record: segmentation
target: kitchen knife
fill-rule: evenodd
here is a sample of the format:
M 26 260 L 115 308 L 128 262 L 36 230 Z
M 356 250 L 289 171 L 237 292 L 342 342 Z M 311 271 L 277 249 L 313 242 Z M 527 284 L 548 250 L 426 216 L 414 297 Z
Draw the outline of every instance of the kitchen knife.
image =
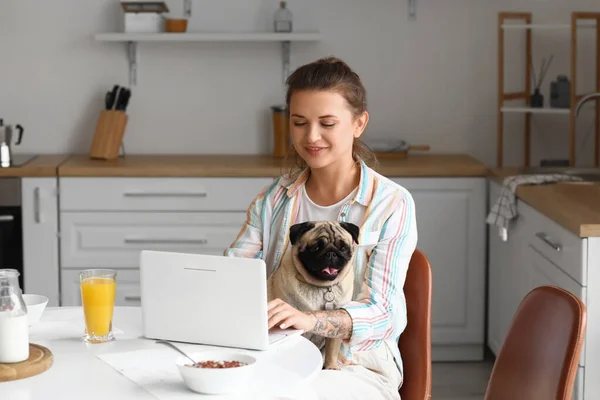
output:
M 131 94 L 131 90 L 130 90 L 126 88 L 121 88 L 115 109 L 120 111 L 125 112 L 128 105 Z
M 107 110 L 112 110 L 116 100 L 117 100 L 117 93 L 119 89 L 119 85 L 114 85 L 111 91 L 107 92 L 105 98 L 105 106 Z

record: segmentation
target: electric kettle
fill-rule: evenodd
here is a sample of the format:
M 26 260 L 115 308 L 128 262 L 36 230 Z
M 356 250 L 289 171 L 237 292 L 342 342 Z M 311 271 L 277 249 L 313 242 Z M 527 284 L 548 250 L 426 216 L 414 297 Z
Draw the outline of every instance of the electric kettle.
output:
M 0 167 L 9 167 L 13 164 L 12 145 L 12 139 L 13 127 L 10 125 L 4 125 L 2 119 L 0 119 Z M 18 138 L 14 145 L 19 145 L 22 140 L 24 129 L 19 123 L 13 128 L 18 131 Z

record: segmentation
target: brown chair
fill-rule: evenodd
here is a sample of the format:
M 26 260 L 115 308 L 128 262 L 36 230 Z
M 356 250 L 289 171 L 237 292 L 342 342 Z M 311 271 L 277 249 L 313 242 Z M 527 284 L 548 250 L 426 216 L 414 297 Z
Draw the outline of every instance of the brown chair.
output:
M 492 371 L 485 396 L 485 400 L 546 400 L 550 399 L 557 400 L 570 399 L 573 388 L 587 323 L 586 309 L 582 301 L 571 293 L 555 286 L 540 286 L 529 292 L 520 304 L 513 318 L 510 329 L 500 350 Z
M 400 337 L 398 344 L 403 363 L 404 378 L 403 383 L 399 391 L 402 400 L 427 400 L 431 398 L 432 384 L 431 357 L 431 315 L 432 293 L 432 277 L 430 264 L 427 258 L 420 250 L 416 249 L 412 256 L 408 269 L 404 287 L 407 311 L 407 325 Z

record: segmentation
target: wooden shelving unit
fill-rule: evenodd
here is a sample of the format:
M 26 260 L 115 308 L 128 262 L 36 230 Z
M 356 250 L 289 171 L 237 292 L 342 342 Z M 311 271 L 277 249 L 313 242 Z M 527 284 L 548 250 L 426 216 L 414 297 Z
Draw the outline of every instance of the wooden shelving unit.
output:
M 572 12 L 570 24 L 532 24 L 533 18 L 532 13 L 501 12 L 498 16 L 498 106 L 497 117 L 498 121 L 497 130 L 497 166 L 503 166 L 503 143 L 504 113 L 520 113 L 525 115 L 524 128 L 524 166 L 530 166 L 531 134 L 531 119 L 533 114 L 543 114 L 568 115 L 570 119 L 569 138 L 569 166 L 575 166 L 576 154 L 575 148 L 576 124 L 575 110 L 577 103 L 584 95 L 577 95 L 577 67 L 578 57 L 577 50 L 578 30 L 583 29 L 596 29 L 596 78 L 595 91 L 600 93 L 600 13 L 580 12 Z M 570 53 L 570 67 L 571 95 L 570 108 L 539 108 L 529 107 L 532 89 L 531 78 L 533 30 L 563 30 L 571 34 Z M 505 92 L 504 66 L 505 62 L 505 30 L 522 30 L 525 34 L 525 47 L 526 57 L 524 90 L 520 92 L 510 93 Z M 594 166 L 598 168 L 600 161 L 600 99 L 596 99 L 595 104 Z M 523 99 L 525 104 L 514 106 L 506 103 Z M 511 24 L 506 22 L 512 20 L 520 21 L 523 23 Z M 547 104 L 551 100 L 547 99 Z
M 316 42 L 320 40 L 321 36 L 319 32 L 300 32 L 286 33 L 264 32 L 204 32 L 196 33 L 192 32 L 180 33 L 122 33 L 117 32 L 113 33 L 99 33 L 95 35 L 95 40 L 103 42 L 111 42 L 124 43 L 127 47 L 127 51 L 129 67 L 129 83 L 132 87 L 137 84 L 138 66 L 138 42 L 248 42 L 280 42 L 282 47 L 282 58 L 283 80 L 285 80 L 289 74 L 290 50 L 291 42 Z

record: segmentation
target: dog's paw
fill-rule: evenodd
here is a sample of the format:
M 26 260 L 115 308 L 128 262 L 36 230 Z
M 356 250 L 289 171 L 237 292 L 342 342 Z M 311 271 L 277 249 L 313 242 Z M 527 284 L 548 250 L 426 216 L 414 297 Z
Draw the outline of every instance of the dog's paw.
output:
M 339 365 L 336 363 L 329 363 L 324 365 L 323 370 L 340 370 Z

